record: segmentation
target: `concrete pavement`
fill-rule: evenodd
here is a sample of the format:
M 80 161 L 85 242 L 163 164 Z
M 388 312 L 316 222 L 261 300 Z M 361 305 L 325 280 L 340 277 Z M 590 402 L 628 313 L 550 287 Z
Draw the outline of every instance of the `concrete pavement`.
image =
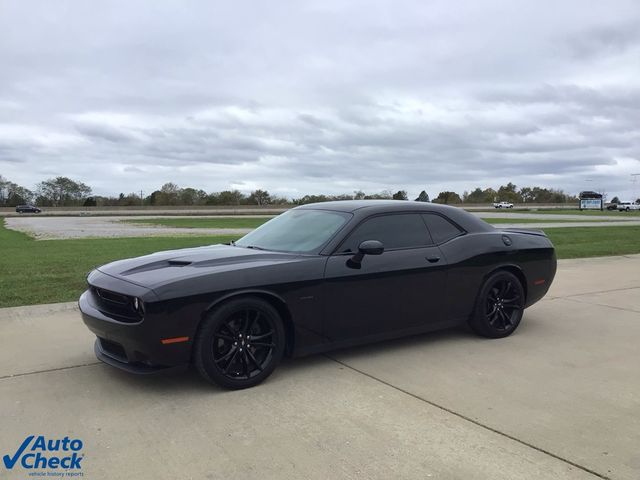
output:
M 85 445 L 84 478 L 329 478 L 556 479 L 640 479 L 640 296 L 640 255 L 634 256 L 560 261 L 556 280 L 548 297 L 527 311 L 518 332 L 504 340 L 479 339 L 465 330 L 455 330 L 285 362 L 265 384 L 249 390 L 230 393 L 205 384 L 193 373 L 138 378 L 95 362 L 91 336 L 83 326 L 73 304 L 0 309 L 0 412 L 0 454 L 13 454 L 28 434 L 81 438 Z M 7 470 L 0 464 L 0 478 L 26 478 L 27 470 Z

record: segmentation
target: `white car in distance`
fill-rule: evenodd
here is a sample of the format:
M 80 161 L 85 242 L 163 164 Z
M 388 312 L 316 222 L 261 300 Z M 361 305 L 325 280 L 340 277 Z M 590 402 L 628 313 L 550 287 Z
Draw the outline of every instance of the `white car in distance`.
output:
M 494 203 L 493 205 L 496 209 L 503 208 L 512 208 L 514 207 L 513 203 L 502 201 L 504 202 Z
M 640 210 L 640 204 L 635 203 L 627 201 L 626 202 L 622 202 L 618 203 L 617 208 L 618 206 L 618 211 L 623 211 Z

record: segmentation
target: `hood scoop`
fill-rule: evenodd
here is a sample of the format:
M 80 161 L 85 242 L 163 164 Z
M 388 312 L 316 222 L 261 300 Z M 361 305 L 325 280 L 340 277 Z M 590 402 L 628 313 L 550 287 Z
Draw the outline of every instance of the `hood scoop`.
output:
M 168 263 L 169 266 L 174 266 L 181 267 L 189 265 L 193 263 L 191 261 L 183 260 L 169 260 Z
M 125 276 L 143 272 L 151 271 L 165 268 L 170 267 L 183 267 L 191 265 L 192 261 L 180 260 L 162 260 L 153 262 L 141 265 L 121 272 L 121 275 Z

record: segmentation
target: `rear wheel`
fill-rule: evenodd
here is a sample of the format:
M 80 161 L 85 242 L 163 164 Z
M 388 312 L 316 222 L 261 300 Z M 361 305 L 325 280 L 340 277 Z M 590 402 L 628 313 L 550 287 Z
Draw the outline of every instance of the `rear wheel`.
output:
M 490 276 L 482 286 L 477 299 L 474 312 L 469 321 L 470 327 L 479 335 L 491 338 L 503 338 L 514 332 L 522 319 L 525 299 L 523 286 L 515 275 L 506 271 L 498 271 Z
M 206 380 L 230 389 L 240 389 L 254 386 L 266 379 L 274 370 L 282 358 L 285 347 L 285 334 L 279 314 L 269 303 L 259 298 L 245 297 L 227 302 L 215 310 L 205 319 L 195 340 L 194 363 L 199 372 Z

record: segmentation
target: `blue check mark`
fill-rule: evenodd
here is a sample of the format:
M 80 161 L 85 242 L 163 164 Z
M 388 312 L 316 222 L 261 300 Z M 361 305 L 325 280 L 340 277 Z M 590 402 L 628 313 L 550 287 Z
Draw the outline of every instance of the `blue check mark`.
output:
M 34 437 L 33 435 L 26 437 L 14 455 L 13 459 L 8 455 L 3 455 L 3 461 L 7 469 L 12 469 L 24 450 Z

